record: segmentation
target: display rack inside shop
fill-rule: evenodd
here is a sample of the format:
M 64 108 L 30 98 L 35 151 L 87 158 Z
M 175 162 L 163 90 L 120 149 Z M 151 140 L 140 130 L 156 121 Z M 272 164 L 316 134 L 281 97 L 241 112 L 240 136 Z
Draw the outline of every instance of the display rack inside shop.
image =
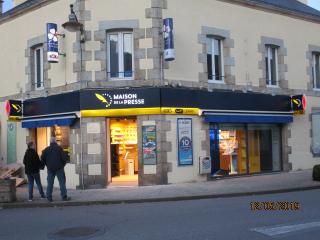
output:
M 126 128 L 115 128 L 111 129 L 111 144 L 137 144 L 137 128 L 132 127 L 128 127 Z
M 116 121 L 111 122 L 110 131 L 111 143 L 114 147 L 113 148 L 115 153 L 116 159 L 113 160 L 114 164 L 115 164 L 114 169 L 115 170 L 113 176 L 120 175 L 133 175 L 138 172 L 138 166 L 137 133 L 137 129 L 135 121 L 118 120 L 120 121 L 114 120 Z

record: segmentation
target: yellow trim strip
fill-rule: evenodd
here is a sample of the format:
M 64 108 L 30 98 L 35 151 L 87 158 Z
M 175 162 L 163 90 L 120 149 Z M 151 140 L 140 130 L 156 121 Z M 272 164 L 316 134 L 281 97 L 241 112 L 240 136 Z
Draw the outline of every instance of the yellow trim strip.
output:
M 156 115 L 161 114 L 161 109 L 159 108 L 132 108 L 128 109 L 114 109 L 94 110 L 82 110 L 81 113 L 81 117 L 103 117 L 122 116 L 127 116 L 146 115 Z
M 298 111 L 294 111 L 293 114 L 294 115 L 304 115 L 305 114 L 305 110 L 296 110 Z
M 8 116 L 8 121 L 19 122 L 21 121 L 21 117 L 19 116 L 20 117 L 16 116 Z
M 81 110 L 81 117 L 108 117 L 127 116 L 148 115 L 158 115 L 162 114 L 167 115 L 199 115 L 200 109 L 198 108 L 176 108 L 164 107 L 162 108 L 136 108 L 118 109 L 114 109 L 92 110 Z
M 174 115 L 199 115 L 200 109 L 198 108 L 178 108 L 166 107 L 162 107 L 161 110 L 161 114 Z

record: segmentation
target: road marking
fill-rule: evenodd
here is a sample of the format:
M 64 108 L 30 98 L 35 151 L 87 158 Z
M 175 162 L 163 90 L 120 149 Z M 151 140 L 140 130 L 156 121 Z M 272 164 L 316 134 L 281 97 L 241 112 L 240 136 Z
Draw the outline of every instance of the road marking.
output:
M 281 225 L 265 227 L 254 228 L 250 230 L 253 231 L 258 232 L 271 237 L 288 233 L 293 232 L 295 232 L 307 229 L 313 228 L 320 227 L 320 222 L 311 222 L 307 223 L 290 225 Z

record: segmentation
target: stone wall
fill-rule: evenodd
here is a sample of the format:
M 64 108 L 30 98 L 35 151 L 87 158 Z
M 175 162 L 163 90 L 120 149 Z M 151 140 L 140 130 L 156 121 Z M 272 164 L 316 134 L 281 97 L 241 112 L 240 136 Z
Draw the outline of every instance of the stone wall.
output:
M 138 116 L 138 135 L 139 157 L 139 186 L 168 184 L 168 173 L 172 168 L 171 164 L 168 163 L 167 154 L 168 152 L 172 151 L 172 144 L 167 141 L 167 135 L 170 130 L 171 132 L 171 125 L 170 121 L 166 120 L 165 116 L 161 115 L 152 115 L 148 116 Z M 157 165 L 144 165 L 143 161 L 142 152 L 142 125 L 156 125 L 157 149 Z
M 106 126 L 104 117 L 97 117 L 93 118 L 82 118 L 80 123 L 81 133 L 79 129 L 74 129 L 70 132 L 72 133 L 71 141 L 74 149 L 71 162 L 76 163 L 76 173 L 79 174 L 80 182 L 79 188 L 98 188 L 105 187 L 107 179 L 106 163 L 105 158 L 106 160 Z

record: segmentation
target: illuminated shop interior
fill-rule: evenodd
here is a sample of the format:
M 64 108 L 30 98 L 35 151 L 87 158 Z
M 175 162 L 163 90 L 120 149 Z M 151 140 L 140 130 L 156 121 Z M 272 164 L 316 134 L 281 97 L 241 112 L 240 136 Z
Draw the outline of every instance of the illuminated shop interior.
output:
M 51 136 L 57 137 L 56 138 L 57 144 L 61 146 L 65 152 L 69 155 L 70 151 L 69 134 L 70 129 L 69 126 L 54 126 L 50 127 L 44 128 L 39 128 L 35 129 L 36 135 L 36 144 L 37 148 L 36 148 L 39 155 L 40 157 L 42 153 L 42 152 L 46 147 L 50 145 L 50 140 Z
M 116 185 L 127 184 L 131 185 L 134 184 L 138 184 L 138 173 L 139 169 L 138 160 L 137 130 L 137 123 L 136 119 L 110 119 L 110 135 L 111 167 L 112 183 Z
M 210 148 L 213 165 L 213 176 L 221 176 L 249 174 L 268 172 L 281 171 L 281 140 L 280 128 L 276 125 L 235 125 L 222 124 L 213 126 L 210 131 Z

